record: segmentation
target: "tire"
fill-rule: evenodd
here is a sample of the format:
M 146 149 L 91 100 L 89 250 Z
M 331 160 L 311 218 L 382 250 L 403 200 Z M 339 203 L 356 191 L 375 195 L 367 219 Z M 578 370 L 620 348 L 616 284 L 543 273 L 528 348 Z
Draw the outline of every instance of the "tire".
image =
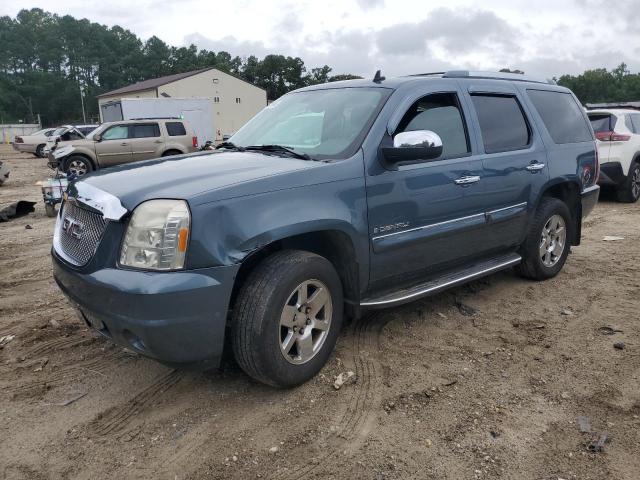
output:
M 335 345 L 343 321 L 343 294 L 341 281 L 332 264 L 324 257 L 304 251 L 284 250 L 269 256 L 250 273 L 238 294 L 233 310 L 231 324 L 231 339 L 233 352 L 237 362 L 248 375 L 259 381 L 275 387 L 286 388 L 302 384 L 316 375 L 327 361 Z M 300 292 L 307 292 L 311 302 L 299 308 Z M 327 296 L 315 296 L 325 289 L 329 291 Z M 322 302 L 323 307 L 314 313 Z M 315 297 L 316 305 L 312 305 Z
M 57 214 L 57 212 L 55 206 L 51 204 L 45 203 L 45 212 L 47 217 L 52 218 L 56 216 Z
M 640 163 L 636 161 L 631 166 L 626 180 L 624 184 L 617 192 L 617 197 L 618 201 L 626 203 L 635 203 L 640 197 Z
M 555 198 L 546 197 L 541 200 L 530 227 L 527 237 L 521 247 L 522 263 L 516 268 L 523 277 L 536 280 L 545 280 L 556 276 L 562 268 L 569 253 L 571 240 L 574 234 L 570 211 L 565 203 Z M 563 223 L 564 240 L 562 236 L 561 223 Z
M 90 160 L 85 157 L 77 155 L 72 155 L 65 160 L 64 165 L 64 172 L 68 174 L 72 173 L 78 176 L 82 176 L 92 171 L 93 171 L 93 166 Z
M 43 144 L 37 146 L 35 154 L 37 156 L 35 157 L 44 158 L 44 149 L 45 145 Z
M 162 157 L 165 157 L 177 155 L 181 155 L 183 153 L 177 150 L 168 150 L 162 154 Z

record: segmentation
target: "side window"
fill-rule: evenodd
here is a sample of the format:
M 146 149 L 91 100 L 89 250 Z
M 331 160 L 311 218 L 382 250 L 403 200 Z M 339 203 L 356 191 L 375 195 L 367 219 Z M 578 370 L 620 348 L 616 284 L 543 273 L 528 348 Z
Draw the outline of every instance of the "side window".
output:
M 149 124 L 135 124 L 130 126 L 131 130 L 131 134 L 130 138 L 142 138 L 159 137 L 160 135 L 159 125 L 156 123 L 151 123 Z
M 113 140 L 124 139 L 128 138 L 128 127 L 121 125 L 118 125 L 111 127 L 105 131 L 102 135 L 102 140 Z
M 477 115 L 486 153 L 494 153 L 524 149 L 530 144 L 530 131 L 522 109 L 515 96 L 507 95 L 472 95 L 472 99 Z
M 613 131 L 614 126 L 612 123 L 612 117 L 607 114 L 589 114 L 588 116 L 592 127 L 595 133 L 608 132 Z
M 443 152 L 440 159 L 462 156 L 470 152 L 469 142 L 463 114 L 456 93 L 439 93 L 425 96 L 413 104 L 405 114 L 398 126 L 396 133 L 420 130 L 430 130 L 439 135 L 443 144 Z
M 637 134 L 639 134 L 640 132 L 640 114 L 635 113 L 630 115 L 633 127 L 632 131 Z
M 182 136 L 186 135 L 186 131 L 183 123 L 181 122 L 166 122 L 166 126 L 167 132 L 169 136 Z
M 583 112 L 581 108 L 570 93 L 560 92 L 548 90 L 536 90 L 530 89 L 527 90 L 529 97 L 540 115 L 545 126 L 551 137 L 556 144 L 576 143 L 588 141 L 592 141 L 593 137 L 584 118 Z

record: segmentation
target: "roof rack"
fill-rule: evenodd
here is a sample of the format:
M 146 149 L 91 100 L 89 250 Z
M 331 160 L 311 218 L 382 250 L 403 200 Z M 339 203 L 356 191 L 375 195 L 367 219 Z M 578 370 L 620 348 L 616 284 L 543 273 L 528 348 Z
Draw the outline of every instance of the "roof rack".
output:
M 180 120 L 183 118 L 174 116 L 171 116 L 167 117 L 143 117 L 127 119 L 130 120 L 138 121 L 141 120 L 152 120 L 171 119 L 175 119 Z
M 439 72 L 432 72 L 415 74 L 406 75 L 410 77 L 425 76 L 434 76 L 439 75 L 441 76 L 445 74 L 447 72 L 441 71 Z
M 480 71 L 456 70 L 446 72 L 441 76 L 444 78 L 463 78 L 486 79 L 493 79 L 518 81 L 556 85 L 555 81 L 551 79 L 543 79 L 521 74 L 502 72 Z

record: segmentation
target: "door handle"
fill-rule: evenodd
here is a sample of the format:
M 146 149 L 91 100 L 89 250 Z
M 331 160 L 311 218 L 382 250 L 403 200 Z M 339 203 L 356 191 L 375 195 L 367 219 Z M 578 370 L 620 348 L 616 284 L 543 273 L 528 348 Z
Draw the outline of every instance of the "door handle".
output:
M 534 173 L 535 173 L 545 168 L 545 164 L 543 163 L 539 163 L 535 162 L 537 163 L 532 163 L 527 166 L 526 169 L 531 172 Z
M 464 176 L 454 180 L 454 184 L 461 185 L 467 185 L 471 184 L 476 183 L 480 180 L 481 176 Z
M 122 144 L 121 142 L 121 146 L 128 146 L 128 143 L 127 142 L 123 142 Z
M 158 144 L 162 143 L 162 140 L 155 140 L 154 143 Z

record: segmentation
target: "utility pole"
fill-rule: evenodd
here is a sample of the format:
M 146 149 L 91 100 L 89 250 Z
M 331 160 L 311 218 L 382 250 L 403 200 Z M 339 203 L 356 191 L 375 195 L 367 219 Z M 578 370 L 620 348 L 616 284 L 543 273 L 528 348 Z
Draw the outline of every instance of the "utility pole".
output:
M 84 124 L 86 124 L 86 116 L 85 111 L 83 94 L 82 87 L 83 86 L 79 85 L 80 95 L 82 108 L 83 120 Z

